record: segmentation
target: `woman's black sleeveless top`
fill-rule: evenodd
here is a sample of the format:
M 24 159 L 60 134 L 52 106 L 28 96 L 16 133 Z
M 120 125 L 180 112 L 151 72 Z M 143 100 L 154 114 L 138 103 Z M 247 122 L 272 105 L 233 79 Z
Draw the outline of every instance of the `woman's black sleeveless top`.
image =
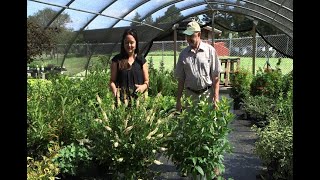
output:
M 134 92 L 136 88 L 135 85 L 136 84 L 140 85 L 144 83 L 143 72 L 142 67 L 145 62 L 146 64 L 146 61 L 144 57 L 142 56 L 137 56 L 135 59 L 135 60 L 131 66 L 131 68 L 129 64 L 128 65 L 129 68 L 122 70 L 119 69 L 119 63 L 117 63 L 125 58 L 119 54 L 118 54 L 112 58 L 112 62 L 116 62 L 117 64 L 118 69 L 117 72 L 116 87 L 123 89 L 129 90 L 130 89 L 132 93 L 132 89 Z

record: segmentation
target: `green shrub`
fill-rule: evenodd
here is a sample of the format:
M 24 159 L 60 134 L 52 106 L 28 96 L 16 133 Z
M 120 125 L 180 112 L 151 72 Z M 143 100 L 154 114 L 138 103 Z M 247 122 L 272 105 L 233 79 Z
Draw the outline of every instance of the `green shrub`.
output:
M 270 124 L 265 127 L 264 129 L 258 128 L 255 126 L 252 128 L 256 131 L 259 138 L 255 145 L 255 151 L 263 162 L 267 167 L 270 173 L 274 179 L 293 179 L 293 114 L 292 97 L 292 93 L 289 91 L 287 98 L 280 98 L 277 104 L 278 110 L 270 119 Z
M 278 70 L 263 72 L 261 68 L 257 71 L 257 73 L 253 78 L 252 82 L 250 86 L 251 89 L 250 94 L 254 96 L 258 96 L 263 95 L 272 98 L 277 99 L 282 91 L 283 82 L 282 81 L 282 74 L 280 70 Z
M 241 104 L 242 102 L 243 104 L 243 99 L 250 94 L 250 85 L 252 81 L 253 77 L 252 73 L 247 69 L 241 68 L 236 72 L 230 76 L 230 79 L 232 86 L 230 93 L 230 97 L 233 98 L 234 105 L 234 109 L 239 109 Z
M 60 170 L 57 163 L 53 160 L 57 155 L 60 148 L 60 146 L 55 142 L 50 142 L 48 145 L 46 154 L 44 154 L 40 160 L 36 160 L 33 158 L 28 156 L 27 159 L 27 179 L 30 180 L 41 180 L 45 179 L 54 180 L 57 175 L 59 174 Z
M 177 86 L 178 85 L 177 81 L 174 77 L 173 72 L 173 70 L 170 71 L 166 70 L 158 70 L 153 68 L 149 70 L 150 85 L 149 87 L 148 94 L 151 96 L 155 96 L 159 93 L 164 94 L 167 96 L 176 96 Z
M 173 130 L 167 141 L 168 150 L 165 154 L 173 160 L 179 171 L 188 173 L 193 175 L 193 177 L 199 175 L 202 177 L 206 176 L 206 178 L 210 179 L 215 178 L 214 169 L 218 168 L 222 174 L 225 170 L 223 163 L 224 156 L 226 152 L 231 152 L 231 148 L 227 136 L 230 131 L 228 125 L 233 119 L 234 115 L 230 113 L 230 102 L 224 97 L 218 104 L 219 108 L 218 110 L 214 110 L 211 103 L 209 104 L 205 101 L 201 100 L 197 106 L 191 107 L 189 112 L 183 111 L 180 116 L 178 116 L 179 125 Z
M 277 110 L 276 101 L 273 99 L 269 98 L 265 96 L 248 96 L 243 99 L 243 104 L 241 109 L 244 110 L 249 119 L 253 121 L 253 123 L 259 127 L 265 127 L 269 122 L 269 118 L 275 114 Z
M 161 95 L 154 97 L 150 97 L 144 100 L 143 96 L 139 96 L 139 105 L 130 107 L 130 108 L 123 104 L 121 104 L 116 108 L 109 106 L 113 103 L 105 104 L 103 98 L 97 97 L 99 105 L 98 109 L 100 113 L 96 119 L 92 119 L 94 123 L 92 129 L 88 134 L 88 137 L 91 141 L 92 153 L 101 166 L 106 168 L 105 171 L 112 172 L 115 178 L 123 177 L 125 179 L 153 178 L 157 172 L 153 172 L 149 167 L 154 164 L 162 164 L 157 159 L 156 155 L 164 150 L 163 143 L 169 133 L 170 133 L 176 122 L 171 120 L 175 111 L 169 110 L 174 108 L 174 96 L 166 100 Z
M 52 83 L 49 81 L 41 79 L 28 79 L 27 82 L 27 142 L 28 156 L 35 158 L 36 161 L 47 151 L 47 147 L 48 143 L 52 140 L 56 140 L 56 127 L 52 124 L 54 124 L 49 117 L 53 112 L 52 98 L 51 98 L 54 91 Z
M 272 175 L 274 179 L 292 179 L 293 173 L 293 135 L 292 126 L 284 126 L 278 121 L 271 121 L 269 125 L 263 130 L 259 129 L 256 130 L 259 137 L 259 139 L 256 143 L 255 150 L 259 157 L 267 167 L 269 171 Z
M 53 160 L 53 162 L 55 162 L 59 164 L 59 168 L 61 173 L 63 173 L 73 175 L 79 174 L 82 171 L 87 170 L 85 169 L 89 167 L 89 162 L 91 159 L 89 152 L 85 146 L 72 143 L 68 145 L 59 150 L 58 154 Z

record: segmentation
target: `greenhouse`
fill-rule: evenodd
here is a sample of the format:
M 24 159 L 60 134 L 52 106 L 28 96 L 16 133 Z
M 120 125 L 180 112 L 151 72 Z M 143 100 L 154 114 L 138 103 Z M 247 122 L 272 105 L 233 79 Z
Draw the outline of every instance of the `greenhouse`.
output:
M 27 173 L 28 179 L 78 178 L 83 179 L 176 179 L 180 178 L 199 179 L 219 179 L 250 180 L 259 176 L 263 179 L 293 179 L 292 125 L 293 47 L 293 0 L 132 0 L 27 0 L 27 123 Z M 210 109 L 212 105 L 205 102 L 200 103 L 189 111 L 176 111 L 176 103 L 179 83 L 174 74 L 181 54 L 189 45 L 185 33 L 189 22 L 197 21 L 201 29 L 201 41 L 214 47 L 221 64 L 219 79 L 220 92 L 218 108 Z M 145 92 L 135 95 L 139 98 L 131 101 L 136 104 L 129 105 L 114 97 L 111 86 L 113 61 L 123 49 L 123 33 L 133 28 L 137 33 L 139 50 L 138 56 L 145 60 L 148 68 L 148 79 Z M 248 123 L 250 134 L 243 135 L 254 139 L 250 146 L 253 150 L 245 150 L 248 155 L 244 162 L 252 157 L 256 160 L 240 173 L 239 167 L 232 167 L 227 163 L 235 160 L 238 145 L 234 144 L 241 136 L 237 130 L 241 124 Z M 187 98 L 181 97 L 187 103 Z M 220 169 L 217 174 L 214 169 Z

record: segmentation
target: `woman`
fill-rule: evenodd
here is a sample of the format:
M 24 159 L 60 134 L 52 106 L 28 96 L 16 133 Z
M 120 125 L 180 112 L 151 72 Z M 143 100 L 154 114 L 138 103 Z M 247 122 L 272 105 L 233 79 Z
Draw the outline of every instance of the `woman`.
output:
M 117 97 L 117 104 L 119 99 L 126 104 L 130 102 L 130 100 L 137 98 L 137 92 L 144 93 L 148 89 L 149 85 L 149 80 L 148 67 L 145 58 L 139 54 L 139 43 L 137 33 L 135 29 L 126 29 L 123 34 L 121 42 L 121 52 L 112 58 L 111 69 L 110 87 L 115 97 Z M 118 89 L 120 90 L 118 94 Z

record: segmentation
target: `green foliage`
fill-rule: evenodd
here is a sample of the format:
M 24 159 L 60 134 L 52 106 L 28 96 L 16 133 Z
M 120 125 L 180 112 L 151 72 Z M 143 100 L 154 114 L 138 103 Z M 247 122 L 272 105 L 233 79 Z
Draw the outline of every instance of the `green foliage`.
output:
M 293 74 L 292 72 L 285 75 L 282 75 L 280 70 L 270 71 L 264 72 L 260 69 L 258 74 L 254 78 L 250 86 L 251 92 L 250 90 L 251 95 L 249 95 L 243 99 L 243 104 L 242 108 L 247 114 L 250 119 L 254 120 L 256 125 L 260 127 L 264 127 L 269 123 L 269 119 L 274 116 L 278 116 L 278 111 L 281 111 L 280 106 L 279 106 L 282 102 L 283 99 L 287 99 L 291 96 L 293 89 Z
M 293 102 L 292 96 L 293 92 L 292 83 L 293 85 L 292 72 L 282 77 L 276 72 L 266 72 L 263 74 L 259 74 L 256 82 L 256 85 L 260 83 L 265 83 L 265 91 L 262 91 L 262 95 L 248 96 L 245 98 L 242 108 L 250 118 L 254 119 L 256 123 L 252 128 L 256 131 L 259 138 L 255 145 L 255 152 L 261 159 L 268 169 L 269 173 L 272 177 L 266 177 L 269 179 L 293 179 L 293 161 L 292 157 L 293 153 L 293 108 L 292 104 Z
M 53 160 L 57 155 L 60 148 L 60 146 L 55 142 L 50 142 L 47 148 L 48 151 L 47 154 L 42 156 L 41 160 L 35 160 L 35 159 L 31 157 L 27 157 L 27 179 L 30 180 L 41 180 L 45 179 L 54 180 L 57 175 L 59 174 L 60 170 L 57 163 Z
M 293 116 L 292 101 L 289 97 L 288 100 L 282 100 L 280 107 L 277 116 L 273 116 L 270 121 L 270 124 L 263 129 L 259 128 L 255 126 L 252 128 L 256 131 L 259 138 L 255 145 L 255 151 L 262 160 L 267 167 L 269 171 L 272 175 L 273 179 L 293 179 Z
M 112 99 L 111 93 L 107 87 L 107 82 L 109 81 L 109 77 L 108 73 L 102 72 L 98 72 L 87 75 L 89 76 L 83 80 L 79 79 L 72 79 L 63 75 L 52 77 L 51 81 L 43 80 L 28 80 L 27 99 L 28 103 L 27 104 L 27 139 L 28 155 L 33 156 L 41 156 L 45 150 L 46 144 L 51 140 L 57 140 L 62 141 L 67 144 L 74 142 L 78 139 L 82 139 L 86 137 L 87 132 L 90 128 L 93 122 L 90 120 L 97 116 L 96 111 L 95 95 L 97 94 Z M 46 88 L 43 84 L 39 86 L 39 82 L 48 82 L 50 88 Z
M 148 65 L 149 71 L 155 70 L 154 69 L 154 65 L 152 56 L 151 56 L 148 61 Z
M 149 167 L 154 164 L 161 164 L 156 157 L 157 153 L 166 150 L 163 146 L 163 141 L 177 122 L 171 120 L 174 114 L 173 108 L 175 104 L 174 97 L 167 99 L 169 97 L 163 97 L 160 95 L 154 98 L 149 98 L 145 99 L 140 95 L 137 101 L 139 105 L 130 107 L 130 108 L 123 104 L 115 108 L 109 104 L 105 104 L 104 98 L 96 97 L 99 105 L 100 116 L 92 120 L 95 124 L 88 136 L 91 141 L 92 153 L 101 164 L 107 166 L 106 171 L 110 171 L 114 174 L 115 178 L 119 178 L 121 175 L 125 179 L 135 179 L 155 176 Z
M 232 86 L 230 93 L 230 97 L 233 98 L 234 105 L 234 109 L 239 109 L 241 103 L 243 103 L 243 99 L 250 94 L 250 85 L 252 81 L 253 77 L 252 73 L 248 70 L 243 68 L 240 68 L 239 70 L 230 76 L 230 79 Z
M 183 111 L 178 118 L 179 125 L 173 130 L 167 141 L 168 150 L 165 154 L 170 157 L 176 165 L 178 170 L 184 172 L 186 171 L 194 176 L 198 175 L 205 176 L 209 179 L 211 179 L 216 176 L 214 173 L 214 168 L 218 168 L 220 172 L 224 172 L 223 158 L 226 152 L 231 152 L 231 148 L 227 136 L 230 131 L 228 126 L 235 116 L 230 111 L 230 103 L 224 96 L 223 99 L 218 103 L 219 109 L 214 111 L 212 104 L 209 104 L 205 101 L 201 100 L 199 104 L 193 107 L 192 104 L 189 111 Z
M 51 121 L 48 117 L 51 113 L 55 112 L 52 105 L 51 96 L 53 92 L 53 87 L 51 82 L 47 80 L 39 79 L 28 79 L 27 82 L 27 143 L 28 155 L 36 158 L 39 157 L 45 153 L 47 149 L 47 144 L 52 140 L 56 140 L 55 130 L 56 130 L 55 122 Z
M 282 74 L 280 70 L 278 70 L 263 72 L 261 68 L 260 68 L 257 73 L 254 77 L 251 84 L 251 92 L 250 90 L 251 95 L 255 96 L 258 95 L 264 95 L 271 98 L 275 98 L 276 99 L 282 91 L 282 84 L 283 86 L 282 78 Z
M 168 96 L 174 96 L 176 95 L 177 87 L 177 81 L 174 77 L 173 72 L 173 70 L 170 71 L 166 70 L 159 70 L 155 69 L 151 68 L 153 69 L 149 69 L 149 74 L 150 84 L 148 92 L 150 96 L 156 96 L 158 93 L 165 94 Z
M 290 72 L 290 73 L 283 75 L 282 82 L 283 82 L 282 85 L 282 90 L 284 97 L 286 97 L 290 96 L 293 90 L 293 71 Z
M 98 59 L 95 61 L 91 60 L 92 62 L 92 68 L 89 69 L 92 71 L 108 70 L 109 70 L 111 64 L 110 57 L 111 56 L 103 55 L 98 55 L 96 58 Z
M 84 170 L 89 167 L 89 162 L 91 159 L 89 152 L 85 146 L 72 143 L 71 144 L 66 146 L 59 150 L 58 154 L 53 160 L 53 162 L 55 162 L 59 164 L 59 166 L 61 173 L 69 174 L 74 175 L 79 174 L 79 171 Z
M 160 62 L 160 66 L 159 69 L 162 74 L 164 70 L 164 63 L 163 58 Z
M 54 141 L 60 145 L 67 144 L 60 152 L 59 156 L 59 160 L 63 173 L 73 173 L 77 177 L 82 170 L 78 168 L 88 166 L 80 163 L 88 163 L 96 165 L 104 172 L 111 172 L 117 177 L 124 177 L 125 179 L 150 178 L 154 177 L 156 173 L 150 167 L 162 163 L 157 160 L 158 155 L 167 149 L 165 141 L 177 125 L 178 121 L 175 120 L 176 114 L 174 109 L 175 105 L 175 95 L 171 96 L 163 96 L 159 93 L 155 96 L 150 96 L 143 100 L 143 96 L 139 95 L 139 106 L 134 106 L 130 108 L 122 105 L 115 109 L 114 104 L 115 100 L 108 87 L 108 83 L 110 75 L 108 72 L 99 71 L 90 73 L 84 80 L 71 78 L 61 75 L 54 77 L 49 81 L 45 80 L 28 80 L 28 92 L 27 96 L 28 106 L 28 137 L 27 142 L 28 156 L 37 160 L 46 154 L 47 145 L 50 141 Z M 227 121 L 229 114 L 229 105 L 226 110 L 222 104 L 220 107 L 221 111 L 216 111 L 217 121 L 222 122 Z M 72 143 L 84 140 L 88 140 L 85 146 L 78 146 Z M 225 152 L 221 148 L 217 150 L 214 150 L 215 154 Z M 217 132 L 221 131 L 225 132 L 224 128 L 215 127 Z M 169 76 L 165 83 L 168 87 L 169 80 Z M 169 94 L 164 87 L 162 92 Z M 205 119 L 209 116 L 206 114 L 201 118 Z M 215 166 L 222 168 L 216 162 Z M 71 150 L 76 148 L 76 153 Z M 218 160 L 223 157 L 217 156 Z M 166 71 L 162 72 L 167 76 Z M 221 147 L 224 142 L 220 142 Z M 89 173 L 84 170 L 84 174 Z M 206 113 L 209 109 L 203 111 Z M 172 88 L 176 90 L 176 86 Z M 184 118 L 188 118 L 186 114 Z M 215 137 L 219 136 L 215 133 Z M 78 155 L 81 151 L 82 155 Z
M 248 119 L 252 120 L 257 126 L 262 127 L 266 126 L 269 122 L 269 118 L 275 114 L 277 110 L 276 103 L 277 102 L 273 99 L 269 98 L 265 96 L 246 96 L 243 100 L 243 105 L 241 109 L 245 111 L 248 117 Z

